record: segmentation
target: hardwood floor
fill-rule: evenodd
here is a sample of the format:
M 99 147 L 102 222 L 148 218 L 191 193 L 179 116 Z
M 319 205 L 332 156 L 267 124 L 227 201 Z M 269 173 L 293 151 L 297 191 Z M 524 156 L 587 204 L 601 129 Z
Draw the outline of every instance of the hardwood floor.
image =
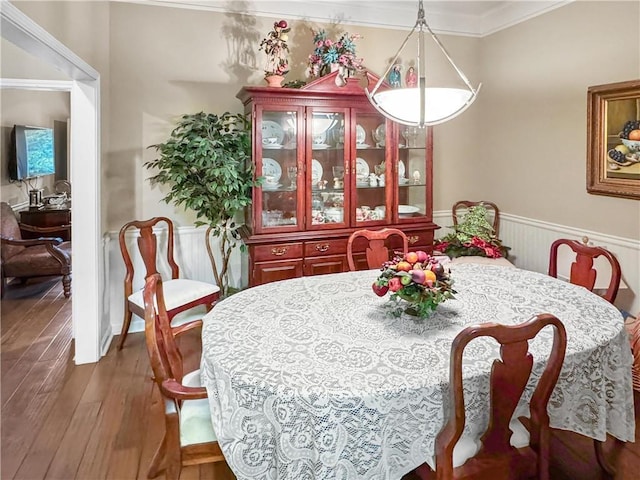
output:
M 35 284 L 9 287 L 1 305 L 1 465 L 0 478 L 32 480 L 47 479 L 114 480 L 143 479 L 163 432 L 160 397 L 150 378 L 150 372 L 143 333 L 131 334 L 122 352 L 116 352 L 114 343 L 106 356 L 96 364 L 74 366 L 73 361 L 73 343 L 71 339 L 71 301 L 64 299 L 59 279 Z M 569 432 L 554 432 L 552 446 L 552 480 L 595 480 L 607 478 L 596 464 L 591 440 Z M 184 467 L 180 480 L 231 480 L 235 478 L 226 465 L 218 464 Z M 640 479 L 640 444 L 628 443 L 620 453 L 618 479 Z M 179 340 L 193 368 L 198 364 L 199 331 L 194 331 Z M 640 419 L 640 395 L 636 395 L 636 417 Z M 405 480 L 416 478 L 407 474 Z

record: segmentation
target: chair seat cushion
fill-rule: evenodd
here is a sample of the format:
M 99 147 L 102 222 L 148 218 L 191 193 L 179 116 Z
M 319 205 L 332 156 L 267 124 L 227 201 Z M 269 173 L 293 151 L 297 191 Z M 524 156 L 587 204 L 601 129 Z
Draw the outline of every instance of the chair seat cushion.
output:
M 476 455 L 479 450 L 481 445 L 479 440 L 474 439 L 467 436 L 462 436 L 456 444 L 453 451 L 453 467 L 455 468 L 464 464 L 467 460 Z M 517 419 L 512 419 L 509 424 L 510 429 L 512 433 L 510 440 L 510 444 L 516 448 L 522 448 L 528 446 L 530 441 L 530 437 L 529 432 L 523 424 Z M 435 457 L 428 457 L 426 462 L 435 472 Z
M 71 272 L 71 242 L 64 242 L 56 247 L 63 253 L 67 263 L 63 266 L 47 249 L 45 245 L 38 245 L 26 248 L 4 261 L 3 268 L 5 276 L 10 277 L 29 277 L 37 275 L 42 276 L 67 274 Z
M 187 400 L 183 402 L 180 412 L 180 440 L 181 446 L 218 441 L 217 440 L 212 424 L 209 402 L 207 398 L 195 400 Z M 201 387 L 201 382 L 200 369 L 199 369 L 184 375 L 182 385 L 193 387 Z
M 166 309 L 170 311 L 176 308 L 194 301 L 211 294 L 218 293 L 220 290 L 218 286 L 208 283 L 195 280 L 183 279 L 171 279 L 163 282 L 164 293 Z M 143 290 L 140 290 L 127 297 L 130 302 L 144 309 Z

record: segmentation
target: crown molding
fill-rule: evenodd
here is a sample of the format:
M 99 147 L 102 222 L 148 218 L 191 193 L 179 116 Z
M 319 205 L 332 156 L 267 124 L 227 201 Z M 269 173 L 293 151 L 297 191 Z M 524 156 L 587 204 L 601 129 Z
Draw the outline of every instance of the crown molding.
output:
M 225 13 L 233 12 L 263 17 L 292 19 L 303 19 L 307 21 L 395 29 L 409 29 L 414 26 L 417 15 L 417 2 L 413 0 L 380 1 L 350 0 L 346 1 L 330 0 L 233 0 L 110 0 L 118 2 L 210 11 Z M 424 5 L 427 21 L 434 32 L 441 34 L 481 37 L 494 33 L 563 6 L 577 0 L 523 1 L 479 1 L 475 2 L 431 1 L 427 0 Z

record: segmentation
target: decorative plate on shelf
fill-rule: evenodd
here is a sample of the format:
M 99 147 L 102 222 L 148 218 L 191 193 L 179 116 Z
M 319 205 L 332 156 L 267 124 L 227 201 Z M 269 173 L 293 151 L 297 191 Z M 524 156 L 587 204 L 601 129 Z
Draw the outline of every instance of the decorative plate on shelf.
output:
M 282 188 L 282 184 L 278 183 L 277 184 L 271 185 L 264 184 L 262 185 L 262 189 L 265 191 L 271 191 L 279 189 L 281 186 Z
M 277 144 L 282 144 L 284 140 L 285 133 L 281 126 L 277 122 L 267 120 L 263 120 L 262 125 L 262 131 L 263 145 L 265 142 L 264 138 L 269 138 L 276 137 L 278 140 Z
M 278 182 L 282 174 L 282 170 L 280 164 L 276 160 L 269 158 L 264 157 L 262 160 L 262 176 L 271 176 L 275 177 L 275 182 Z
M 316 133 L 314 133 L 312 138 L 313 144 L 314 146 L 319 145 L 324 145 L 327 137 L 326 132 Z
M 406 169 L 405 165 L 403 161 L 399 161 L 398 164 L 398 176 L 399 178 L 403 178 L 405 177 Z
M 366 132 L 362 126 L 358 124 L 356 127 L 356 140 L 357 144 L 364 144 L 364 143 L 366 139 Z
M 410 214 L 419 212 L 420 208 L 415 206 L 409 205 L 398 205 L 398 213 L 401 214 Z
M 375 129 L 374 134 L 375 139 L 378 145 L 382 147 L 385 146 L 386 132 L 386 127 L 384 123 L 382 123 Z
M 323 174 L 323 170 L 322 166 L 319 161 L 315 160 L 317 159 L 312 159 L 312 184 L 314 185 L 321 181 L 322 179 Z
M 370 171 L 367 161 L 362 158 L 358 157 L 356 160 L 356 176 L 359 177 L 368 177 Z

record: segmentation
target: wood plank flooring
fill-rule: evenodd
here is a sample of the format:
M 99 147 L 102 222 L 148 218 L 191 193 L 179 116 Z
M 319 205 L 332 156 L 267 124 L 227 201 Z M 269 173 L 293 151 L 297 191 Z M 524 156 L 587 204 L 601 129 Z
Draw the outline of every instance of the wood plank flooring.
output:
M 163 428 L 161 398 L 153 385 L 142 333 L 130 335 L 122 352 L 116 352 L 114 342 L 108 354 L 96 364 L 75 366 L 73 362 L 73 343 L 71 339 L 71 302 L 63 297 L 60 281 L 56 279 L 34 284 L 10 286 L 1 304 L 0 346 L 1 400 L 1 463 L 0 478 L 28 480 L 53 479 L 66 480 L 145 479 L 148 466 L 162 436 Z M 607 478 L 596 464 L 591 440 L 576 434 L 561 431 L 553 433 L 551 478 L 555 480 L 598 480 Z M 184 467 L 180 480 L 234 480 L 234 476 L 225 463 Z M 640 444 L 630 443 L 625 445 L 620 455 L 617 479 L 640 479 Z M 180 338 L 181 346 L 193 368 L 197 368 L 199 352 L 199 331 L 194 331 Z M 640 395 L 636 395 L 636 417 L 640 419 Z M 415 476 L 407 475 L 403 480 L 414 480 Z

